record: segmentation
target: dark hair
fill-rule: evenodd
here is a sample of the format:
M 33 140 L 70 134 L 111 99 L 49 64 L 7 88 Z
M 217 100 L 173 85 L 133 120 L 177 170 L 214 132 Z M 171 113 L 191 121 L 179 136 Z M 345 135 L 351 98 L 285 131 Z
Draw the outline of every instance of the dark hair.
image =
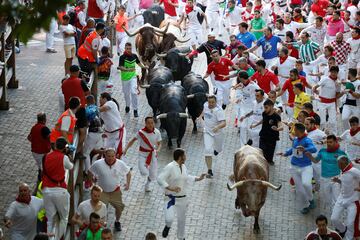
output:
M 111 101 L 112 99 L 111 95 L 109 94 L 111 93 L 105 92 L 101 93 L 100 96 L 101 98 L 105 98 L 107 101 Z
M 266 62 L 263 60 L 261 59 L 257 61 L 256 64 L 258 66 L 265 68 L 266 66 Z
M 294 40 L 294 33 L 291 31 L 287 31 L 286 33 L 286 37 L 288 37 L 292 40 Z
M 256 89 L 255 91 L 256 93 L 260 92 L 260 93 L 263 97 L 265 93 L 264 92 L 262 89 Z
M 285 22 L 284 21 L 282 18 L 280 18 L 276 20 L 276 22 L 282 25 L 284 25 Z
M 357 6 L 359 2 L 359 0 L 351 0 L 351 2 L 353 6 Z
M 238 78 L 248 79 L 249 77 L 247 72 L 243 70 L 241 70 L 238 74 Z
M 304 116 L 306 120 L 307 117 L 309 117 L 309 113 L 307 111 L 303 110 L 302 110 L 298 113 L 300 114 L 301 112 Z
M 298 64 L 303 64 L 303 61 L 301 59 L 297 59 L 295 63 Z
M 303 107 L 307 109 L 309 109 L 313 110 L 313 106 L 312 103 L 308 102 L 306 103 L 304 103 Z
M 56 149 L 61 150 L 63 150 L 66 146 L 68 143 L 64 137 L 60 137 L 56 139 L 55 145 Z
M 146 123 L 148 119 L 152 119 L 154 118 L 150 116 L 146 116 L 148 117 L 145 117 L 145 121 Z
M 240 45 L 236 48 L 239 50 L 245 50 L 248 48 L 244 45 Z
M 235 4 L 235 0 L 229 0 L 228 3 L 230 3 Z
M 282 52 L 286 55 L 290 54 L 289 53 L 289 51 L 287 47 L 282 47 L 280 50 L 280 52 Z
M 349 121 L 350 125 L 352 123 L 359 123 L 359 118 L 355 116 L 351 116 L 353 117 L 350 117 Z
M 294 88 L 296 88 L 302 91 L 303 91 L 303 87 L 304 88 L 302 83 L 296 83 L 295 85 L 294 83 Z
M 214 99 L 216 102 L 217 98 L 215 95 L 210 95 L 206 98 L 209 99 Z
M 304 120 L 308 120 L 311 124 L 316 124 L 316 122 L 315 118 L 311 117 L 308 117 Z
M 295 129 L 303 133 L 305 132 L 305 128 L 304 124 L 300 123 L 295 123 L 294 126 Z
M 333 56 L 332 56 L 328 58 L 328 61 L 333 60 L 331 61 L 336 61 L 335 57 Z
M 108 228 L 104 228 L 102 231 L 102 234 L 111 234 L 112 236 L 112 230 Z
M 48 240 L 49 238 L 49 236 L 45 234 L 41 233 L 38 233 L 34 238 L 33 240 Z
M 79 97 L 73 96 L 75 97 L 71 97 L 68 104 L 70 109 L 76 109 L 79 105 L 80 107 L 80 102 L 81 104 Z
M 273 33 L 272 32 L 271 26 L 270 28 L 269 26 L 265 29 L 271 32 L 269 33 Z
M 338 74 L 339 70 L 339 67 L 337 66 L 331 66 L 329 71 L 332 72 L 337 72 Z
M 266 106 L 274 106 L 274 102 L 272 100 L 268 99 L 266 99 L 263 105 Z
M 86 96 L 86 100 L 87 102 L 94 101 L 95 100 L 94 96 L 90 94 L 91 95 Z
M 357 69 L 353 68 L 350 68 L 348 71 L 348 72 L 351 76 L 356 77 L 357 75 Z
M 127 46 L 131 46 L 133 45 L 129 42 L 126 42 L 125 44 L 125 48 Z
M 80 69 L 78 65 L 74 65 L 70 66 L 70 69 L 69 69 L 71 73 L 74 73 L 80 71 Z
M 109 48 L 105 46 L 104 45 L 101 49 L 101 54 L 104 55 L 108 55 L 109 53 Z
M 101 22 L 98 22 L 96 25 L 95 30 L 96 28 L 96 31 L 100 30 L 104 30 L 105 28 L 105 24 Z
M 341 12 L 339 10 L 335 10 L 334 13 L 335 13 L 340 16 L 341 16 Z
M 242 22 L 238 25 L 246 29 L 247 31 L 248 28 L 248 24 L 246 22 Z
M 334 50 L 334 49 L 331 45 L 326 45 L 324 48 L 324 49 L 328 49 L 328 51 L 333 52 Z
M 253 6 L 253 3 L 251 2 L 247 2 L 246 5 Z
M 328 222 L 327 217 L 323 215 L 319 215 L 316 219 L 315 223 L 317 224 L 319 221 L 325 221 L 326 224 L 328 224 Z
M 294 74 L 298 76 L 299 74 L 298 70 L 295 68 L 294 68 L 289 71 L 289 72 Z
M 253 11 L 255 12 L 253 13 L 258 12 L 260 15 L 260 10 L 257 9 Z
M 93 219 L 100 219 L 100 218 L 99 214 L 98 214 L 94 212 L 92 212 L 89 217 L 90 222 L 92 218 Z
M 126 10 L 126 9 L 125 5 L 121 4 L 119 7 L 119 9 L 121 9 Z
M 179 160 L 179 158 L 185 155 L 185 150 L 181 149 L 182 148 L 178 148 L 176 149 L 175 149 L 173 153 L 173 157 L 175 161 Z
M 308 39 L 310 36 L 311 35 L 307 32 L 305 32 L 301 33 L 304 34 Z
M 46 114 L 42 112 L 41 112 L 37 114 L 37 121 L 40 122 L 45 122 L 46 120 Z
M 211 51 L 211 55 L 217 53 L 218 53 L 220 52 L 216 49 L 215 49 Z
M 360 34 L 360 28 L 355 28 L 354 31 L 358 34 Z M 357 15 L 360 15 L 360 11 L 359 12 L 358 10 Z
M 323 22 L 324 21 L 323 18 L 324 17 L 318 16 L 314 19 L 316 20 L 320 20 L 318 21 Z
M 326 139 L 328 140 L 333 139 L 331 140 L 337 141 L 337 137 L 333 134 L 331 134 L 327 136 Z
M 156 240 L 157 239 L 156 234 L 152 232 L 148 232 L 145 237 L 145 240 Z
M 70 20 L 70 16 L 68 14 L 64 14 L 66 15 L 63 15 L 62 20 L 66 21 L 64 20 Z

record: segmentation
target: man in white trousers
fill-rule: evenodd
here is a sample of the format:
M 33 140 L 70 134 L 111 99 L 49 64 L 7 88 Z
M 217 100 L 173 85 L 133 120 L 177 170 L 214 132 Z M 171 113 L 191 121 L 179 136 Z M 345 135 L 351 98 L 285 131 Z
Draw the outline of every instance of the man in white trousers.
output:
M 219 4 L 223 1 L 217 0 L 208 0 L 207 5 L 206 11 L 206 15 L 209 21 L 209 23 L 210 31 L 216 33 L 214 34 L 219 34 L 220 37 L 221 35 L 221 28 L 220 28 L 222 20 L 221 21 L 221 16 L 220 11 L 221 11 L 220 6 Z
M 326 111 L 329 117 L 328 120 L 328 126 L 332 133 L 335 134 L 337 133 L 337 122 L 336 117 L 337 113 L 336 108 L 336 101 L 340 94 L 340 83 L 338 80 L 339 66 L 331 66 L 329 72 L 330 72 L 329 76 L 323 76 L 319 82 L 313 87 L 313 92 L 314 92 L 319 94 L 320 101 L 318 104 L 318 106 L 321 111 L 319 111 L 320 117 L 322 120 L 321 124 L 324 129 L 324 123 L 326 123 Z M 320 88 L 319 92 L 318 92 L 317 88 Z
M 57 30 L 58 32 L 58 24 L 55 18 L 52 18 L 50 23 L 49 30 L 50 31 L 46 32 L 46 52 L 49 53 L 55 53 L 57 52 L 54 47 L 54 35 Z
M 219 51 L 217 50 L 212 50 L 211 55 L 212 60 L 213 60 L 208 66 L 207 71 L 204 77 L 203 78 L 205 79 L 211 75 L 211 73 L 214 73 L 215 77 L 215 83 L 217 90 L 216 97 L 217 95 L 218 104 L 221 105 L 224 110 L 225 110 L 226 106 L 230 103 L 229 99 L 230 95 L 230 90 L 232 86 L 232 80 L 225 77 L 229 75 L 230 71 L 230 67 L 233 69 L 237 70 L 240 68 L 232 62 L 232 61 L 227 58 L 221 57 Z
M 203 174 L 199 177 L 189 175 L 185 165 L 186 157 L 185 150 L 177 148 L 173 153 L 174 161 L 165 166 L 165 167 L 158 177 L 158 182 L 161 187 L 165 189 L 165 204 L 164 208 L 165 214 L 165 226 L 163 230 L 162 235 L 165 239 L 167 237 L 175 217 L 175 210 L 177 217 L 177 238 L 180 240 L 185 240 L 185 230 L 186 214 L 187 210 L 188 202 L 186 194 L 190 183 L 203 180 L 207 174 Z
M 135 137 L 130 140 L 130 141 L 125 148 L 124 153 L 125 156 L 128 150 L 135 142 L 135 141 L 139 140 L 139 155 L 138 164 L 139 170 L 142 176 L 147 176 L 147 181 L 145 185 L 145 192 L 150 192 L 150 183 L 155 180 L 157 176 L 158 154 L 161 148 L 161 140 L 162 142 L 161 134 L 159 130 L 155 128 L 155 123 L 153 117 L 145 117 L 145 127 L 139 130 Z
M 225 114 L 223 109 L 217 105 L 217 101 L 215 95 L 210 95 L 204 105 L 203 115 L 204 119 L 204 137 L 205 157 L 205 161 L 208 169 L 208 173 L 207 177 L 209 178 L 213 177 L 212 166 L 212 156 L 214 155 L 216 156 L 222 151 L 224 142 L 224 134 L 222 129 L 226 126 Z
M 104 140 L 104 148 L 112 148 L 116 150 L 117 157 L 120 157 L 125 147 L 126 134 L 126 130 L 119 111 L 117 103 L 115 103 L 110 94 L 105 92 L 100 95 L 100 106 L 99 110 L 100 112 L 100 116 L 104 123 L 103 124 L 105 133 L 103 134 Z
M 235 87 L 236 91 L 236 102 L 238 105 L 238 109 L 239 113 L 238 114 L 240 133 L 240 147 L 246 144 L 249 139 L 248 135 L 248 130 L 250 126 L 250 119 L 244 116 L 249 113 L 253 110 L 254 103 L 256 102 L 256 90 L 260 88 L 256 82 L 249 80 L 248 72 L 244 71 L 239 71 L 237 79 L 238 83 Z
M 360 179 L 360 170 L 352 166 L 352 164 L 348 157 L 344 156 L 340 156 L 338 159 L 338 165 L 341 171 L 341 174 L 339 178 L 333 178 L 333 181 L 340 184 L 340 194 L 337 200 L 333 209 L 331 217 L 331 221 L 335 227 L 337 232 L 344 238 L 342 239 L 350 240 L 357 239 L 360 235 L 359 225 L 355 225 L 355 223 L 359 223 L 359 214 L 360 209 L 359 196 L 360 187 L 359 189 Z M 347 214 L 345 219 L 345 224 L 341 221 L 343 214 L 344 210 L 347 210 Z

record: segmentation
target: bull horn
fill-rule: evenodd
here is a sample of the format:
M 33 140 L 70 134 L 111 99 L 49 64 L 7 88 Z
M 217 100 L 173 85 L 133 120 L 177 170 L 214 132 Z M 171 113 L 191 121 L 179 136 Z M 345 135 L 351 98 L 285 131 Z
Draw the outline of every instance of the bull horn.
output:
M 195 95 L 193 94 L 189 94 L 191 95 L 187 95 L 188 100 L 189 99 L 194 98 Z
M 227 183 L 227 187 L 229 191 L 231 191 L 238 187 L 239 187 L 246 181 L 241 181 L 237 182 L 231 186 L 230 187 L 229 183 Z
M 179 113 L 179 116 L 182 118 L 187 118 L 188 116 L 188 114 L 184 113 Z
M 167 23 L 167 24 L 164 30 L 162 30 L 156 27 L 153 27 L 154 31 L 155 31 L 161 34 L 165 34 L 167 31 L 169 27 L 170 23 L 171 22 Z
M 140 85 L 141 88 L 149 88 L 151 86 L 148 84 L 143 84 L 145 85 Z
M 167 113 L 164 113 L 159 115 L 155 118 L 159 119 L 162 119 L 167 117 Z
M 263 186 L 266 186 L 271 188 L 277 191 L 279 191 L 281 189 L 282 185 L 280 184 L 278 187 L 274 185 L 269 182 L 265 181 L 261 181 Z
M 189 41 L 190 40 L 192 39 L 189 38 L 185 40 L 180 40 L 177 38 L 174 40 L 180 43 L 185 43 Z
M 157 52 L 156 56 L 157 54 L 157 57 L 161 58 L 165 58 L 167 55 L 167 53 L 158 54 Z

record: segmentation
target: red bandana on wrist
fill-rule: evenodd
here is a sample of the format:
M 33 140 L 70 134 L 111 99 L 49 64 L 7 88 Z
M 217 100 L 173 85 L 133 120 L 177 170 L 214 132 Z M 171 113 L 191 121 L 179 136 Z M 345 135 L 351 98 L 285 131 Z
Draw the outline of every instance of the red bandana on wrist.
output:
M 31 200 L 31 196 L 29 193 L 28 195 L 20 197 L 21 196 L 17 196 L 16 199 L 16 201 L 22 203 L 29 205 L 29 204 Z
M 334 152 L 338 150 L 340 146 L 337 142 L 334 148 L 328 148 L 327 146 L 327 152 Z
M 354 130 L 350 129 L 350 134 L 351 136 L 355 136 L 359 131 L 360 133 L 360 127 L 358 127 L 358 128 Z
M 190 5 L 186 5 L 185 8 L 186 14 L 188 14 L 193 11 L 194 8 L 189 6 Z
M 342 173 L 344 173 L 350 170 L 353 166 L 351 162 L 342 170 Z

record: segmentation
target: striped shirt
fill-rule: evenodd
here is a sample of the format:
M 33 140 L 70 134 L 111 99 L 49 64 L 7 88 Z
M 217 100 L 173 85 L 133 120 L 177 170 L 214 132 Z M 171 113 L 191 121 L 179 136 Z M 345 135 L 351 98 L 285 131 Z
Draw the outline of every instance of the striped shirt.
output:
M 300 59 L 305 63 L 310 63 L 308 62 L 313 61 L 317 58 L 316 56 L 316 52 L 320 50 L 319 44 L 310 40 L 307 43 L 300 45 L 299 51 L 300 55 Z

